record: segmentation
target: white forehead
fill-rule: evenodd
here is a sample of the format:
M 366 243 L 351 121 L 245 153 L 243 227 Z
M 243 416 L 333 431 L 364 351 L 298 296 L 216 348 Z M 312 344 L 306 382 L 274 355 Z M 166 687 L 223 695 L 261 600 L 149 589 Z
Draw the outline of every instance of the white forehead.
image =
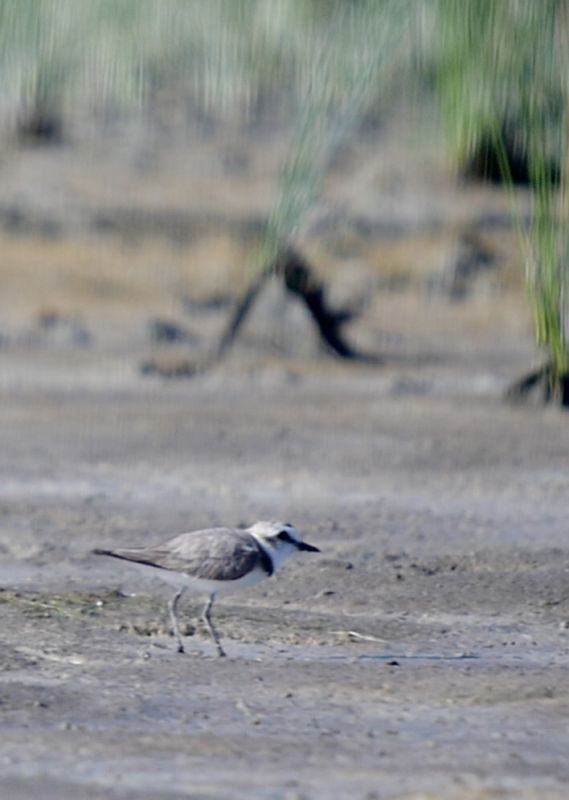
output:
M 292 538 L 300 542 L 301 539 L 299 531 L 295 527 L 295 526 L 287 522 L 274 521 L 261 521 L 257 522 L 250 528 L 251 532 L 261 535 L 268 536 L 274 536 L 283 530 L 287 531 Z

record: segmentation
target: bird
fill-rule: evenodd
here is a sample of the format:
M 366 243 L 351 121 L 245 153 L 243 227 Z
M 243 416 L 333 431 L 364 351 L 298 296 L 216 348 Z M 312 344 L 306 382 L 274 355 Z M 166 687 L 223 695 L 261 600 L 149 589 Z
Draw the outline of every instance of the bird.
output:
M 140 565 L 176 587 L 176 593 L 168 603 L 169 615 L 179 654 L 185 652 L 180 632 L 177 613 L 178 603 L 185 591 L 206 594 L 208 598 L 202 613 L 202 618 L 216 646 L 219 658 L 226 655 L 211 618 L 212 609 L 217 595 L 253 585 L 274 574 L 287 557 L 298 551 L 320 552 L 319 548 L 304 541 L 294 525 L 273 520 L 256 522 L 248 528 L 218 527 L 183 533 L 154 546 L 108 550 L 99 548 L 93 550 L 93 554 L 108 556 Z

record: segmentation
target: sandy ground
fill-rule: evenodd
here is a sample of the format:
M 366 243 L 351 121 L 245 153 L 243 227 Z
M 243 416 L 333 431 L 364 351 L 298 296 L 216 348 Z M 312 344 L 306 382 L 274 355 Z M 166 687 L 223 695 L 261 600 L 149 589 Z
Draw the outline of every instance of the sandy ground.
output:
M 569 795 L 569 552 L 567 542 L 569 439 L 566 414 L 509 407 L 501 400 L 506 385 L 536 361 L 526 307 L 499 247 L 514 237 L 503 221 L 504 198 L 492 192 L 404 181 L 388 147 L 366 179 L 342 198 L 353 212 L 352 228 L 307 237 L 316 265 L 331 263 L 331 290 L 339 296 L 365 294 L 364 315 L 348 331 L 353 340 L 386 356 L 383 366 L 346 365 L 316 354 L 302 358 L 242 348 L 216 369 L 181 382 L 142 376 L 138 366 L 147 356 L 203 355 L 228 316 L 224 297 L 209 305 L 195 302 L 243 282 L 251 219 L 240 220 L 216 245 L 207 231 L 184 242 L 144 236 L 130 217 L 130 240 L 88 226 L 102 203 L 138 200 L 139 212 L 207 201 L 208 172 L 188 204 L 189 168 L 172 149 L 135 179 L 120 173 L 121 150 L 107 162 L 64 151 L 22 153 L 3 165 L 0 417 L 0 796 L 14 800 L 229 798 L 404 798 L 408 800 L 563 800 Z M 152 543 L 182 531 L 218 524 L 248 524 L 263 517 L 291 520 L 323 553 L 291 559 L 274 579 L 218 604 L 215 614 L 229 658 L 219 659 L 197 619 L 198 600 L 187 599 L 183 612 L 188 655 L 177 655 L 167 622 L 168 588 L 139 575 L 136 569 L 90 555 L 91 547 Z M 465 223 L 480 233 L 499 261 L 460 302 L 428 291 Z M 226 198 L 221 214 L 263 215 L 271 201 L 270 181 L 260 179 L 273 151 L 254 143 L 257 195 L 243 174 L 230 174 L 233 189 L 209 195 L 213 207 Z M 188 330 L 188 338 L 172 347 L 157 344 L 149 334 L 151 321 L 165 316 Z M 328 197 L 347 183 L 353 156 L 345 152 L 327 186 Z M 362 234 L 364 212 L 380 226 Z M 14 207 L 31 230 L 16 230 Z M 364 163 L 377 144 L 363 142 Z M 42 175 L 42 191 L 29 179 Z

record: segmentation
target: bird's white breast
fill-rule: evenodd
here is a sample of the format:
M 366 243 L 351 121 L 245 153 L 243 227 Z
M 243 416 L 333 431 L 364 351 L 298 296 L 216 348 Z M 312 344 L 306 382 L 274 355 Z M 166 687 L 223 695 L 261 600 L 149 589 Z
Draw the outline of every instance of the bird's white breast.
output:
M 183 589 L 194 593 L 207 594 L 224 594 L 244 588 L 255 585 L 268 576 L 266 572 L 261 567 L 257 567 L 250 572 L 235 580 L 226 580 L 220 581 L 195 577 L 171 570 L 157 568 L 143 564 L 137 564 L 138 567 L 144 570 L 147 576 L 151 575 L 179 589 Z

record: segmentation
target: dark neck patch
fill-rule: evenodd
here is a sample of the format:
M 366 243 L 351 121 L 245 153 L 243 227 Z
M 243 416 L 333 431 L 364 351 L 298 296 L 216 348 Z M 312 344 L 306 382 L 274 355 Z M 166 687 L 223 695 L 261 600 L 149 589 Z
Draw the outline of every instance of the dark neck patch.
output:
M 264 548 L 256 538 L 255 539 L 259 554 L 260 564 L 262 568 L 268 576 L 272 576 L 274 572 L 274 565 L 272 559 L 270 555 Z

